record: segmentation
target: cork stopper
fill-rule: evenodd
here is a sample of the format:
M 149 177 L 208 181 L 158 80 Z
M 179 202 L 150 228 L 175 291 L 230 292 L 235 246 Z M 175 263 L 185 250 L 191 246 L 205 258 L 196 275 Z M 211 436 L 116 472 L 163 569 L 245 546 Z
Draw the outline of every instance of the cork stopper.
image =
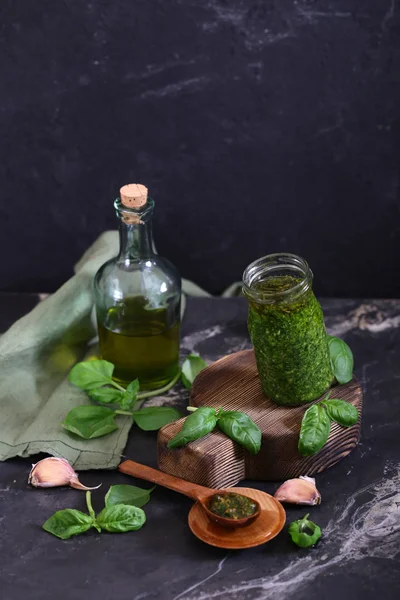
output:
M 148 189 L 144 185 L 140 184 L 132 183 L 134 184 L 127 184 L 120 188 L 120 197 L 122 203 L 125 207 L 138 210 L 142 208 L 147 204 Z

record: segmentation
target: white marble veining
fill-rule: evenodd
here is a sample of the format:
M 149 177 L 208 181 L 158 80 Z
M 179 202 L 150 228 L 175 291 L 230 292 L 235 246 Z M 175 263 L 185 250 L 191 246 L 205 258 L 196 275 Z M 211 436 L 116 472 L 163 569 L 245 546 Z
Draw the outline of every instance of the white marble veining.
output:
M 283 25 L 282 31 L 273 31 L 265 26 L 266 19 L 263 10 L 257 11 L 250 8 L 247 2 L 242 2 L 234 6 L 228 5 L 222 0 L 209 0 L 205 6 L 211 11 L 212 16 L 212 20 L 205 20 L 201 25 L 204 32 L 214 32 L 220 26 L 229 25 L 243 37 L 246 48 L 251 51 L 255 51 L 267 46 L 295 36 L 295 32 L 289 19 Z
M 368 303 L 362 304 L 345 315 L 338 315 L 334 317 L 328 317 L 326 320 L 327 330 L 330 335 L 341 336 L 355 329 L 366 331 L 373 333 L 379 333 L 400 326 L 400 318 L 398 302 L 394 300 L 392 301 L 386 301 L 383 308 L 379 308 L 379 302 L 376 304 Z
M 233 600 L 239 600 L 245 597 L 254 600 L 265 600 L 280 598 L 288 599 L 296 596 L 300 589 L 335 566 L 344 567 L 350 563 L 372 557 L 390 561 L 397 561 L 400 553 L 400 464 L 387 463 L 380 479 L 363 487 L 336 510 L 327 526 L 323 529 L 323 536 L 316 550 L 298 558 L 294 558 L 287 566 L 273 575 L 250 580 L 215 590 L 199 591 L 193 594 L 193 589 L 211 578 L 204 580 L 179 595 L 179 600 L 206 600 L 214 598 L 229 598 Z M 301 553 L 294 548 L 294 555 Z M 210 576 L 216 575 L 220 569 Z
M 381 23 L 381 30 L 383 33 L 386 29 L 388 25 L 393 18 L 395 14 L 396 2 L 396 0 L 389 0 L 389 5 L 387 10 L 385 13 Z
M 184 337 L 182 341 L 181 347 L 189 352 L 195 352 L 197 344 L 204 341 L 221 334 L 223 331 L 223 327 L 220 325 L 215 325 L 208 328 L 196 331 L 189 335 Z
M 146 99 L 150 97 L 156 97 L 173 96 L 178 94 L 184 90 L 198 91 L 210 83 L 212 78 L 205 75 L 185 79 L 172 83 L 166 85 L 156 89 L 149 89 L 142 93 L 140 97 L 142 99 Z
M 182 599 L 189 594 L 202 585 L 209 581 L 219 573 L 222 571 L 225 562 L 229 556 L 228 553 L 218 564 L 217 569 L 209 575 L 200 581 L 186 589 L 173 598 L 173 600 L 178 600 Z

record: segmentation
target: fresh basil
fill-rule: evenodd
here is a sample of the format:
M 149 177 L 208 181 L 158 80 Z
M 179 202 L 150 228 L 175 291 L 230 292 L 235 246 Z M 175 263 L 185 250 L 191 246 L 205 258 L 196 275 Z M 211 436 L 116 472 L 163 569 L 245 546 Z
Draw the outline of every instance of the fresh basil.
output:
M 261 447 L 261 441 L 262 437 L 261 430 L 247 414 L 239 411 L 220 411 L 217 424 L 221 431 L 233 440 L 247 449 L 250 453 L 254 455 L 258 453 Z
M 186 418 L 182 428 L 168 443 L 168 448 L 172 449 L 181 447 L 190 442 L 203 437 L 214 430 L 217 424 L 222 432 L 236 442 L 244 447 L 253 454 L 257 454 L 260 449 L 262 436 L 259 428 L 246 413 L 238 411 L 224 411 L 222 408 L 217 411 L 211 407 L 205 407 L 195 408 L 189 407 L 188 409 L 193 410 L 192 414 Z
M 85 439 L 92 439 L 106 435 L 114 431 L 118 428 L 115 422 L 115 418 L 116 414 L 114 410 L 106 407 L 89 405 L 82 405 L 70 410 L 61 426 L 67 430 Z
M 330 355 L 331 366 L 334 376 L 339 383 L 342 384 L 348 383 L 352 379 L 353 375 L 354 360 L 352 351 L 348 345 L 342 340 L 333 336 L 328 336 L 329 355 Z
M 109 532 L 119 533 L 121 532 L 134 531 L 140 529 L 146 521 L 146 517 L 144 512 L 142 509 L 135 506 L 130 506 L 122 504 L 116 504 L 118 505 L 109 506 L 103 509 L 97 517 L 96 521 L 100 528 Z
M 310 456 L 315 454 L 321 449 L 328 439 L 330 431 L 330 419 L 324 407 L 319 404 L 315 404 L 306 410 L 302 420 L 298 445 L 298 450 L 302 456 Z
M 207 364 L 199 355 L 195 354 L 190 354 L 184 361 L 182 365 L 181 374 L 181 378 L 184 385 L 187 389 L 191 389 L 193 383 L 196 377 L 207 365 Z
M 168 448 L 179 448 L 190 442 L 201 438 L 211 432 L 215 428 L 217 421 L 217 413 L 215 409 L 210 407 L 200 407 L 185 419 L 183 426 L 180 432 L 168 442 Z
M 100 533 L 102 529 L 109 532 L 121 532 L 132 531 L 140 529 L 146 521 L 146 517 L 144 511 L 137 506 L 120 503 L 114 503 L 118 498 L 132 501 L 133 499 L 144 504 L 148 501 L 144 493 L 140 494 L 137 490 L 145 492 L 149 495 L 152 490 L 141 490 L 132 486 L 112 486 L 105 497 L 106 507 L 96 516 L 91 503 L 91 491 L 86 492 L 86 501 L 89 514 L 73 509 L 67 509 L 58 511 L 47 520 L 43 525 L 43 529 L 61 539 L 67 539 L 74 535 L 86 532 L 93 527 Z M 134 488 L 135 491 L 127 493 L 126 490 L 116 489 L 117 488 Z
M 140 380 L 136 379 L 130 383 L 126 389 L 125 393 L 122 393 L 122 397 L 119 401 L 121 409 L 124 410 L 128 410 L 132 408 L 136 404 L 137 400 L 137 396 L 139 389 L 139 381 Z
M 112 376 L 114 369 L 114 365 L 108 361 L 102 360 L 92 360 L 77 363 L 70 371 L 68 379 L 74 385 L 85 390 L 91 390 L 109 384 L 113 384 Z
M 71 536 L 86 532 L 87 531 L 94 526 L 94 521 L 92 517 L 78 510 L 72 509 L 59 510 L 47 520 L 42 526 L 44 530 L 63 540 L 70 538 Z
M 119 504 L 130 505 L 135 506 L 140 508 L 149 502 L 151 493 L 156 488 L 145 489 L 131 485 L 115 485 L 110 487 L 105 497 L 105 505 L 108 507 Z
M 124 392 L 118 390 L 112 387 L 102 387 L 91 390 L 88 390 L 87 392 L 90 398 L 95 401 L 101 403 L 106 404 L 121 403 L 124 396 Z
M 182 416 L 179 411 L 171 407 L 146 407 L 135 412 L 134 409 L 138 399 L 142 399 L 166 392 L 173 386 L 181 375 L 180 370 L 171 381 L 161 389 L 148 392 L 139 392 L 139 382 L 137 378 L 129 384 L 126 389 L 112 379 L 114 364 L 104 360 L 91 360 L 78 363 L 70 370 L 69 381 L 74 385 L 86 391 L 91 399 L 100 404 L 107 405 L 120 404 L 114 411 L 108 406 L 81 406 L 71 410 L 67 415 L 61 426 L 65 429 L 85 439 L 91 439 L 109 434 L 118 428 L 115 422 L 115 416 L 119 414 L 132 417 L 138 427 L 146 431 L 154 431 L 175 420 Z M 185 385 L 190 386 L 196 375 L 206 364 L 198 355 L 190 355 L 184 363 L 184 377 Z
M 134 420 L 141 429 L 147 431 L 153 431 L 158 430 L 165 425 L 182 417 L 182 414 L 177 409 L 170 407 L 148 407 L 139 410 L 133 413 Z
M 306 514 L 303 518 L 293 522 L 289 526 L 288 532 L 293 542 L 298 546 L 302 548 L 307 548 L 313 546 L 321 537 L 321 528 L 313 522 L 308 520 L 309 514 Z
M 331 399 L 320 402 L 326 408 L 329 418 L 344 427 L 349 427 L 357 423 L 358 419 L 358 413 L 357 408 L 348 402 L 338 399 Z

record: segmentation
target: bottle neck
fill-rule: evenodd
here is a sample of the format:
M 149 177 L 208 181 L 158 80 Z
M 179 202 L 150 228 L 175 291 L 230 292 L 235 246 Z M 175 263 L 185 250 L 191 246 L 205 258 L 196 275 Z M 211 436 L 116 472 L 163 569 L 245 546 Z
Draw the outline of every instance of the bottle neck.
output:
M 151 258 L 155 253 L 152 234 L 152 214 L 154 203 L 150 199 L 143 211 L 136 211 L 122 206 L 119 200 L 116 200 L 115 206 L 120 223 L 119 227 L 120 241 L 120 251 L 118 256 L 119 260 L 124 262 Z
M 120 249 L 119 258 L 123 260 L 134 260 L 142 258 L 144 259 L 149 258 L 154 255 L 153 244 L 151 227 L 151 223 L 139 224 L 134 225 L 125 223 L 121 221 L 119 229 L 120 239 Z

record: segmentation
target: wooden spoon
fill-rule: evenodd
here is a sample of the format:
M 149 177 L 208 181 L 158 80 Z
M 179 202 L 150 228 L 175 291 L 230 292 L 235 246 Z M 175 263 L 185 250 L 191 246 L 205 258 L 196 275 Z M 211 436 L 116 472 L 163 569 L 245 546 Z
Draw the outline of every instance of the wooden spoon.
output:
M 261 512 L 261 508 L 259 502 L 255 499 L 244 496 L 257 506 L 256 512 L 249 516 L 240 519 L 226 518 L 213 513 L 209 508 L 209 503 L 212 497 L 217 494 L 222 495 L 232 494 L 232 489 L 228 491 L 212 489 L 192 483 L 136 462 L 127 460 L 119 465 L 118 470 L 126 474 L 149 481 L 180 493 L 198 501 L 209 518 L 224 527 L 234 528 L 241 527 L 248 525 L 258 518 Z

